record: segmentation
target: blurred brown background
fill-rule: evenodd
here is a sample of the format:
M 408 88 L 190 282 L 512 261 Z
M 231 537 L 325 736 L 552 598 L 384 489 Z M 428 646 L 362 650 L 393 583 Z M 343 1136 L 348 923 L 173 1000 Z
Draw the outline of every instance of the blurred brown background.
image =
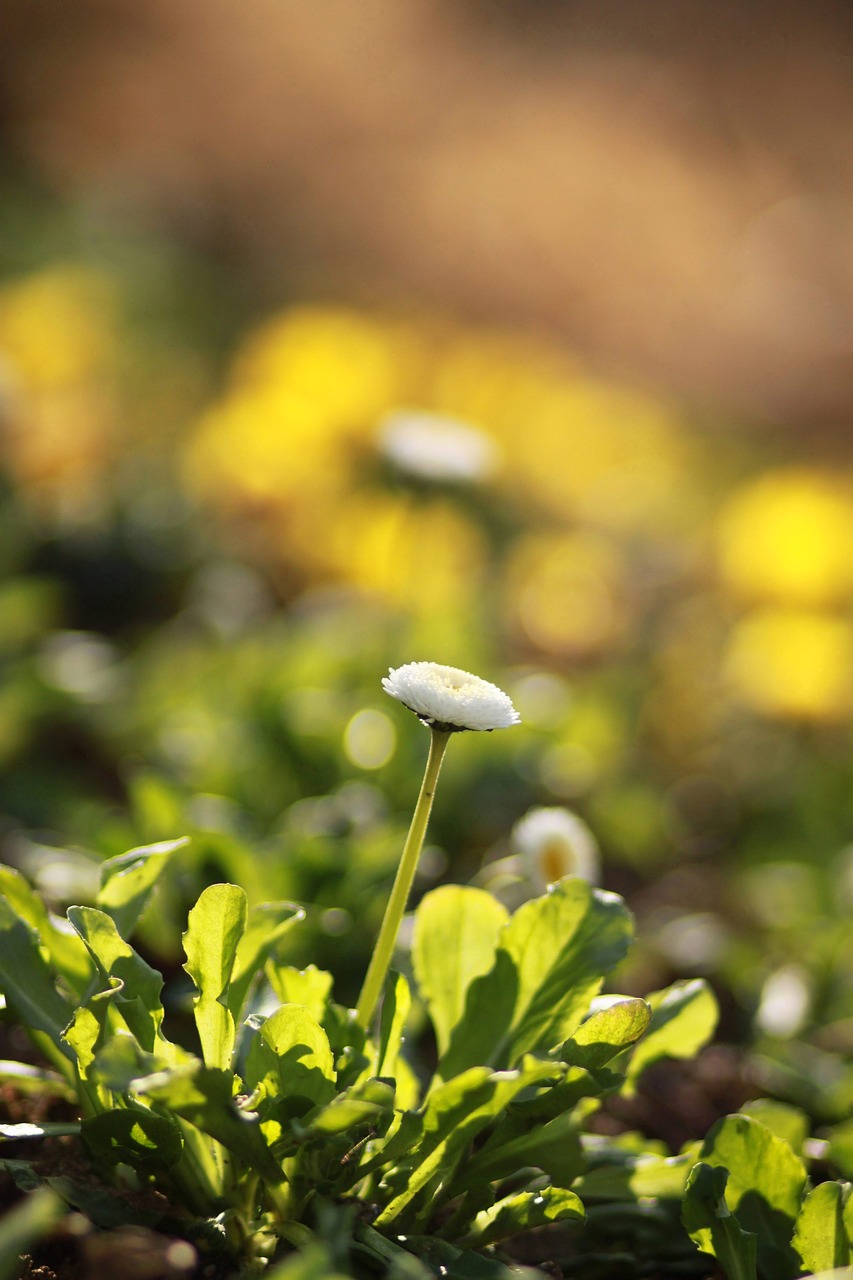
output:
M 89 0 L 4 0 L 0 14 L 2 117 L 7 151 L 36 162 L 54 184 L 107 209 L 168 227 L 225 255 L 274 301 L 298 292 L 435 305 L 467 316 L 558 333 L 591 361 L 758 420 L 846 435 L 853 406 L 853 7 L 848 3 L 693 3 L 689 0 L 603 0 L 599 3 L 505 0 Z

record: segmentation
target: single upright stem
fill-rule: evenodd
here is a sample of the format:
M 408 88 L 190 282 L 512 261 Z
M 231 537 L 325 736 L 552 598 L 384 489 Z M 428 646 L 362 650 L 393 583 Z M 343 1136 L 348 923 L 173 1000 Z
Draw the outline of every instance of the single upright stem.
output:
M 438 776 L 450 733 L 432 727 L 429 753 L 421 788 L 379 934 L 356 1008 L 356 1022 L 366 1030 L 372 1017 L 386 978 L 425 836 Z

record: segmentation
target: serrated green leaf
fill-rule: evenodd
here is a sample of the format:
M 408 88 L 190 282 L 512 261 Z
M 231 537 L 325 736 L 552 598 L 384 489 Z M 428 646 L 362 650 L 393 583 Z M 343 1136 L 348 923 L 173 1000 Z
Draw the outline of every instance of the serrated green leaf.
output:
M 759 1270 L 771 1280 L 787 1280 L 798 1273 L 797 1260 L 790 1243 L 806 1180 L 806 1168 L 786 1142 L 774 1135 L 759 1122 L 744 1115 L 736 1114 L 724 1118 L 712 1127 L 701 1148 L 700 1159 L 709 1166 L 726 1168 L 730 1174 L 726 1188 L 726 1202 L 744 1230 L 755 1233 Z
M 638 1040 L 648 1028 L 651 1018 L 651 1007 L 644 999 L 623 998 L 596 1012 L 586 1019 L 563 1045 L 560 1051 L 561 1061 L 586 1068 L 603 1067 L 624 1049 Z
M 796 1221 L 792 1244 L 806 1271 L 814 1272 L 847 1266 L 851 1261 L 851 1249 L 844 1221 L 844 1211 L 851 1192 L 850 1183 L 828 1182 L 819 1185 L 806 1195 Z
M 137 1106 L 126 1108 L 116 1108 L 83 1121 L 81 1128 L 82 1138 L 93 1160 L 111 1166 L 122 1162 L 141 1172 L 160 1171 L 174 1166 L 181 1158 L 183 1142 L 177 1123 L 170 1117 L 155 1114 L 147 1109 Z
M 651 994 L 646 998 L 652 1010 L 650 1023 L 645 1035 L 633 1051 L 627 1071 L 628 1080 L 635 1083 L 649 1066 L 663 1058 L 691 1058 L 709 1041 L 715 1031 L 718 1017 L 718 1007 L 715 997 L 705 981 L 700 978 L 676 983 L 665 989 Z
M 228 999 L 228 1005 L 235 1022 L 239 1023 L 249 990 L 268 960 L 277 955 L 282 939 L 293 926 L 305 919 L 305 910 L 290 902 L 258 903 L 250 907 L 243 937 L 239 943 L 231 977 Z
M 545 1187 L 540 1191 L 519 1193 L 508 1196 L 476 1215 L 471 1229 L 458 1243 L 460 1247 L 482 1248 L 533 1228 L 568 1219 L 579 1221 L 585 1217 L 584 1205 L 573 1192 L 561 1188 Z
M 440 1062 L 436 1077 L 448 1080 L 473 1064 L 486 1064 L 499 1067 L 516 1063 L 525 1051 L 551 1051 L 576 1029 L 607 974 L 624 955 L 632 935 L 632 919 L 620 897 L 590 887 L 584 880 L 571 878 L 560 881 L 548 894 L 524 904 L 501 930 L 493 969 L 473 981 L 468 989 L 465 1011 Z
M 728 1280 L 756 1280 L 756 1237 L 752 1232 L 744 1230 L 728 1206 L 725 1193 L 729 1174 L 726 1169 L 698 1163 L 692 1171 L 688 1180 L 682 1208 L 682 1221 L 690 1237 L 701 1251 L 717 1257 L 724 1269 Z
M 312 965 L 303 970 L 288 966 L 279 966 L 268 962 L 266 970 L 271 986 L 282 1004 L 297 1004 L 303 1006 L 317 1022 L 322 1022 L 326 1014 L 331 993 L 333 980 L 331 974 Z
M 199 1035 L 204 1062 L 207 1067 L 225 1069 L 230 1066 L 236 1037 L 234 1018 L 228 1005 L 229 986 L 238 948 L 247 921 L 247 899 L 244 891 L 237 886 L 226 884 L 215 884 L 205 889 L 189 913 L 187 929 L 182 938 L 187 960 L 183 966 L 194 982 L 198 993 L 194 1000 L 194 1016 Z
M 43 1033 L 54 1048 L 54 1065 L 72 1058 L 72 1051 L 62 1038 L 65 1029 L 72 1019 L 72 1008 L 60 995 L 39 946 L 38 937 L 5 899 L 0 899 L 0 988 L 13 1012 L 24 1027 Z
M 105 861 L 101 869 L 101 884 L 96 904 L 112 917 L 121 936 L 128 939 L 146 907 L 157 882 L 165 869 L 174 852 L 188 844 L 188 837 L 139 847 Z
M 96 964 L 105 992 L 114 987 L 114 1006 L 144 1049 L 151 1053 L 161 1036 L 163 1013 L 161 998 L 163 982 L 161 974 L 148 965 L 121 936 L 111 916 L 95 908 L 75 906 L 68 908 L 68 918 L 84 942 Z
M 374 1075 L 384 1077 L 395 1078 L 398 1058 L 402 1042 L 403 1033 L 410 1009 L 411 999 L 408 983 L 403 975 L 391 969 L 386 985 L 381 1013 L 379 1038 Z
M 288 1117 L 303 1114 L 313 1106 L 326 1104 L 334 1097 L 336 1076 L 333 1056 L 326 1033 L 306 1009 L 297 1005 L 284 1005 L 262 1023 L 250 1044 L 245 1069 L 247 1084 L 253 1089 L 262 1086 L 269 1101 L 275 1104 Z
M 467 990 L 474 979 L 488 972 L 494 962 L 498 934 L 509 918 L 506 908 L 488 892 L 474 888 L 447 885 L 425 894 L 415 913 L 412 953 L 413 966 L 420 993 L 426 1003 L 435 1031 L 439 1055 L 447 1049 L 451 1034 L 463 1014 Z

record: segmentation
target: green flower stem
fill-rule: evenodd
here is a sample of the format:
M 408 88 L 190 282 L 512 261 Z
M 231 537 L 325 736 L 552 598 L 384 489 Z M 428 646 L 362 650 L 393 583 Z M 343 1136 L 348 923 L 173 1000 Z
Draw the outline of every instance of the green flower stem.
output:
M 448 731 L 431 728 L 430 749 L 421 788 L 383 920 L 368 970 L 356 1008 L 356 1021 L 364 1030 L 368 1027 L 387 976 L 397 937 L 422 848 L 442 760 L 450 735 Z

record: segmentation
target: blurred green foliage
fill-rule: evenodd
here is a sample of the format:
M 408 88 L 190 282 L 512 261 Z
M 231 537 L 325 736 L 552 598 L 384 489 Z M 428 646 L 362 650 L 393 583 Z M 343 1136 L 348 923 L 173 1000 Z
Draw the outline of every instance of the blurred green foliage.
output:
M 0 836 L 4 858 L 33 877 L 56 906 L 92 898 L 100 862 L 130 846 L 189 834 L 193 838 L 143 925 L 144 946 L 168 962 L 179 922 L 205 883 L 228 878 L 244 886 L 252 903 L 280 897 L 303 902 L 309 917 L 292 956 L 334 969 L 347 999 L 376 930 L 427 745 L 421 726 L 383 698 L 378 681 L 389 665 L 422 658 L 451 662 L 496 679 L 516 701 L 524 726 L 480 753 L 463 739 L 449 762 L 416 893 L 444 880 L 485 882 L 514 904 L 526 891 L 526 873 L 508 833 L 532 805 L 567 805 L 584 815 L 602 845 L 605 885 L 626 893 L 639 918 L 639 942 L 619 978 L 624 989 L 643 993 L 679 977 L 709 976 L 723 999 L 723 1035 L 753 1049 L 761 1081 L 826 1123 L 844 1120 L 853 1099 L 853 970 L 846 919 L 852 894 L 853 504 L 848 466 L 796 457 L 794 447 L 698 418 L 665 397 L 589 374 L 569 354 L 540 339 L 463 325 L 451 317 L 284 299 L 277 311 L 247 295 L 224 264 L 176 242 L 127 232 L 93 208 L 62 206 L 19 176 L 6 176 L 2 201 L 5 261 L 0 288 Z

